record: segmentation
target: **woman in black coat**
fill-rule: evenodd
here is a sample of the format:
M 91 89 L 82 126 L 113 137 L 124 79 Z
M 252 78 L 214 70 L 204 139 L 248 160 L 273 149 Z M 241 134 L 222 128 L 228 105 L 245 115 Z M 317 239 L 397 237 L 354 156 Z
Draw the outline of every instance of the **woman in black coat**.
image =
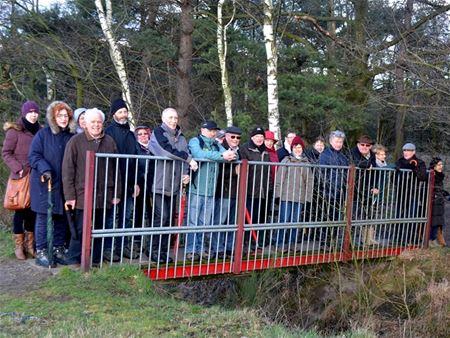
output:
M 440 245 L 446 246 L 445 240 L 443 238 L 443 228 L 445 225 L 445 205 L 446 197 L 450 194 L 444 190 L 444 184 L 443 184 L 445 175 L 443 171 L 444 167 L 443 162 L 439 157 L 435 157 L 431 160 L 429 169 L 434 171 L 435 176 L 434 185 L 434 190 L 432 202 L 432 220 L 429 247 L 436 247 Z

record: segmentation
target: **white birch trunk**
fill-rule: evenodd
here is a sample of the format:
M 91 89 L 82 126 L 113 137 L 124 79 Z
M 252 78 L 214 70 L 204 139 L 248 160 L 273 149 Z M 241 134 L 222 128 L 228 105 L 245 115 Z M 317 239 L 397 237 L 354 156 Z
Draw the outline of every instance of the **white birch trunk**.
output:
M 95 0 L 95 3 L 102 30 L 109 45 L 109 52 L 121 84 L 123 98 L 127 104 L 129 109 L 129 119 L 132 126 L 134 126 L 134 120 L 133 115 L 134 112 L 131 98 L 131 94 L 124 62 L 118 44 L 113 35 L 112 24 L 112 7 L 111 0 L 105 0 L 106 9 L 106 13 L 101 0 Z
M 53 74 L 51 74 L 49 70 L 44 67 L 41 68 L 43 69 L 46 79 L 46 97 L 49 102 L 53 101 L 56 95 L 56 88 L 53 78 Z
M 264 21 L 263 30 L 265 42 L 267 71 L 267 85 L 268 107 L 268 115 L 269 129 L 274 132 L 277 139 L 280 139 L 280 125 L 279 120 L 278 97 L 277 72 L 277 54 L 276 43 L 273 31 L 273 5 L 272 0 L 264 0 Z
M 226 0 L 219 0 L 217 8 L 217 16 L 218 20 L 217 31 L 217 39 L 218 55 L 221 72 L 221 82 L 223 90 L 225 110 L 227 122 L 227 126 L 231 126 L 233 124 L 232 117 L 232 98 L 231 89 L 229 83 L 228 73 L 226 65 L 227 49 L 227 37 L 226 33 L 227 27 L 232 21 L 233 17 L 226 26 L 223 25 L 223 16 L 222 14 L 223 6 Z

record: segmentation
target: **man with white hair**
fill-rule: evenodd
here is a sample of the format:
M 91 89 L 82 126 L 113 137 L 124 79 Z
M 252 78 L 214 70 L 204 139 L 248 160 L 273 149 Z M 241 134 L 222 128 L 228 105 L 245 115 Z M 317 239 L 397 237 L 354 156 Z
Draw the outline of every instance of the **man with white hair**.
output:
M 83 225 L 85 172 L 86 158 L 86 152 L 89 150 L 98 153 L 117 153 L 117 148 L 114 140 L 103 132 L 103 124 L 105 117 L 102 111 L 96 108 L 86 110 L 85 115 L 86 127 L 84 132 L 72 137 L 68 143 L 65 150 L 62 167 L 62 180 L 66 207 L 75 210 L 75 221 L 76 237 L 72 235 L 66 260 L 68 264 L 79 264 L 81 256 L 81 245 Z M 121 184 L 116 185 L 115 178 L 115 166 L 106 164 L 106 158 L 99 158 L 97 164 L 97 174 L 95 204 L 96 208 L 94 224 L 96 228 L 103 228 L 104 221 L 103 219 L 104 211 L 102 208 L 106 205 L 106 213 L 110 214 L 112 205 L 120 202 L 119 198 L 121 191 Z M 98 262 L 100 258 L 101 243 L 102 239 L 95 239 L 93 261 Z M 104 258 L 111 260 L 111 239 L 106 239 L 104 246 Z
M 154 211 L 153 227 L 167 227 L 171 226 L 171 215 L 175 212 L 176 199 L 180 191 L 181 184 L 188 184 L 190 180 L 189 169 L 195 171 L 198 169 L 198 165 L 189 152 L 187 140 L 181 132 L 178 122 L 178 112 L 173 108 L 166 108 L 162 113 L 162 124 L 158 127 L 154 129 L 150 139 L 150 143 L 149 150 L 156 156 L 168 157 L 172 160 L 155 160 L 155 174 L 153 187 L 154 197 L 153 205 Z M 169 263 L 173 261 L 169 256 L 169 245 L 170 239 L 168 235 L 153 235 L 150 239 L 151 253 L 149 253 L 150 259 L 155 262 L 164 263 Z

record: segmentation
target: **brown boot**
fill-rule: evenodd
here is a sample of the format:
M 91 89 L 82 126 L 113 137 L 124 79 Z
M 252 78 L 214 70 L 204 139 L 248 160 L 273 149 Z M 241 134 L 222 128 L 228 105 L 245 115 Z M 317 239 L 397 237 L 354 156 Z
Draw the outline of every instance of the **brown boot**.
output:
M 26 230 L 25 235 L 24 249 L 27 254 L 33 258 L 37 257 L 36 256 L 35 250 L 34 247 L 34 233 L 32 232 L 27 232 Z
M 24 234 L 14 234 L 15 246 L 15 254 L 17 259 L 20 260 L 25 260 L 26 258 L 26 257 L 23 250 L 24 238 Z
M 446 242 L 443 235 L 443 231 L 442 227 L 439 227 L 437 235 L 437 243 L 442 246 L 445 247 L 447 246 Z

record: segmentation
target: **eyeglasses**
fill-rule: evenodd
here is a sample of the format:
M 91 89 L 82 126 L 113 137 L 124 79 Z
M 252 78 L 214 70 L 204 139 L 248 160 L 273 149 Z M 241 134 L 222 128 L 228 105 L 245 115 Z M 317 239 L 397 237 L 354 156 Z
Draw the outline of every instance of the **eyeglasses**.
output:
M 137 133 L 138 136 L 143 136 L 150 135 L 148 133 Z
M 364 143 L 359 143 L 360 146 L 365 147 L 370 147 L 373 145 Z
M 64 114 L 58 114 L 57 113 L 56 118 L 63 119 L 67 118 L 68 120 L 69 116 L 70 115 Z
M 231 135 L 230 136 L 231 139 L 235 139 L 240 140 L 241 138 L 241 136 Z

